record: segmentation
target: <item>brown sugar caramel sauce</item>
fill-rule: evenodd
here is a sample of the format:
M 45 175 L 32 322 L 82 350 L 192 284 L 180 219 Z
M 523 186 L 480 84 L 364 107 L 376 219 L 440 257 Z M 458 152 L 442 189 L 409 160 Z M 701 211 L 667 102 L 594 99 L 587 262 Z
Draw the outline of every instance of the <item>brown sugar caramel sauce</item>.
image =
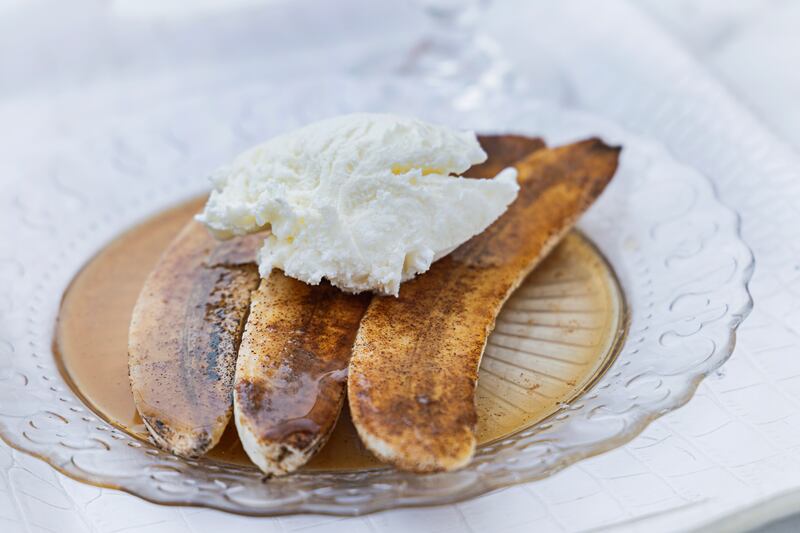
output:
M 172 239 L 204 203 L 205 197 L 192 200 L 156 215 L 118 237 L 97 254 L 77 275 L 64 294 L 56 328 L 54 352 L 67 381 L 91 408 L 110 423 L 139 438 L 147 441 L 147 432 L 134 406 L 128 378 L 127 355 L 128 329 L 133 307 L 146 277 Z M 591 316 L 589 325 L 569 322 L 555 327 L 573 328 L 587 332 L 582 353 L 571 355 L 576 361 L 561 365 L 549 358 L 533 358 L 521 367 L 520 377 L 529 372 L 549 376 L 539 384 L 524 389 L 519 383 L 498 379 L 497 364 L 518 364 L 487 356 L 483 364 L 476 396 L 479 416 L 477 435 L 479 444 L 491 442 L 541 421 L 590 387 L 613 360 L 624 335 L 624 308 L 620 291 L 612 272 L 597 250 L 582 235 L 572 232 L 520 289 L 533 295 L 534 311 L 538 301 L 543 306 L 541 312 L 558 314 L 556 289 L 563 285 L 568 304 L 573 306 L 576 282 L 582 288 L 581 317 Z M 363 446 L 353 427 L 346 404 L 328 444 L 303 468 L 307 470 L 350 470 L 376 467 L 381 465 Z M 232 419 L 220 442 L 206 457 L 218 462 L 251 465 L 241 445 Z M 508 387 L 509 393 L 498 398 L 498 391 Z M 498 332 L 503 327 L 503 314 L 498 319 Z

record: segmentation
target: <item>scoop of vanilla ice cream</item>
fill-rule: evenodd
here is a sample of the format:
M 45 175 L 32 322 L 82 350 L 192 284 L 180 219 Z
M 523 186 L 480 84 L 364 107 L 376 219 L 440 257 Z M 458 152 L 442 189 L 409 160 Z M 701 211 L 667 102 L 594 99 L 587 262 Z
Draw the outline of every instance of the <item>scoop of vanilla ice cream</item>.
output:
M 487 159 L 474 133 L 459 131 L 412 118 L 383 114 L 352 114 L 321 121 L 272 139 L 241 154 L 229 165 L 218 170 L 212 177 L 214 189 L 199 219 L 219 238 L 223 238 L 271 229 L 258 258 L 260 274 L 265 278 L 276 267 L 289 276 L 315 285 L 325 278 L 339 288 L 353 292 L 369 291 L 397 296 L 401 282 L 427 271 L 433 262 L 484 229 L 499 217 L 515 198 L 519 189 L 514 168 L 506 169 L 492 179 L 471 179 L 454 176 Z

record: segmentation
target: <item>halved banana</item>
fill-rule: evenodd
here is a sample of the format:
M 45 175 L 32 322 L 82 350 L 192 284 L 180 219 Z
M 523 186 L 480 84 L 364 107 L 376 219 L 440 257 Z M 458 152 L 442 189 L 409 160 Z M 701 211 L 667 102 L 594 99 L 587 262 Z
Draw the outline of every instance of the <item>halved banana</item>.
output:
M 620 149 L 608 146 L 596 138 L 561 147 L 539 150 L 516 164 L 521 188 L 519 196 L 502 217 L 484 231 L 432 266 L 428 272 L 402 285 L 399 298 L 374 298 L 362 320 L 349 366 L 348 395 L 352 419 L 363 442 L 377 457 L 402 469 L 420 472 L 451 470 L 467 464 L 474 452 L 477 417 L 474 396 L 482 354 L 500 308 L 509 295 L 554 246 L 601 193 L 615 173 Z
M 241 442 L 250 459 L 264 472 L 271 475 L 281 475 L 295 470 L 307 462 L 327 440 L 336 423 L 344 401 L 347 367 L 359 322 L 370 300 L 370 296 L 347 294 L 325 282 L 317 286 L 308 285 L 276 271 L 262 281 L 257 291 L 253 294 L 249 316 L 239 351 L 235 378 L 234 399 L 235 420 Z
M 136 406 L 156 445 L 179 456 L 196 457 L 204 454 L 216 444 L 229 421 L 232 405 L 232 390 L 236 356 L 252 291 L 257 287 L 259 277 L 254 261 L 256 251 L 264 237 L 256 235 L 223 242 L 217 242 L 199 222 L 191 221 L 179 234 L 164 253 L 144 284 L 134 309 L 129 332 L 129 375 Z

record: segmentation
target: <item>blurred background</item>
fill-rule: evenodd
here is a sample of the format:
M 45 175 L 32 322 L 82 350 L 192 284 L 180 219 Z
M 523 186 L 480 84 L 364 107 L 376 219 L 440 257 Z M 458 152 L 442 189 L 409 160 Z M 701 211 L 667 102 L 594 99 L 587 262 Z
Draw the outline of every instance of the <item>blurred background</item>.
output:
M 610 8 L 584 1 L 572 2 L 566 8 L 555 3 L 521 0 L 410 0 L 397 2 L 292 0 L 75 0 L 68 2 L 47 0 L 1 0 L 0 9 L 0 108 L 36 99 L 40 108 L 43 96 L 65 98 L 94 91 L 109 99 L 108 86 L 138 87 L 106 105 L 127 105 L 129 98 L 142 101 L 193 85 L 268 80 L 313 79 L 333 74 L 380 75 L 429 75 L 438 68 L 421 69 L 419 55 L 459 51 L 460 68 L 444 65 L 436 75 L 465 85 L 476 82 L 484 71 L 513 68 L 516 83 L 524 86 L 525 94 L 580 107 L 581 87 L 569 87 L 578 80 L 578 71 L 592 68 L 593 55 L 585 55 L 586 65 L 575 64 L 570 49 L 577 44 L 570 32 L 581 33 L 580 20 L 598 25 Z M 783 0 L 674 0 L 670 2 L 642 0 L 632 3 L 639 14 L 649 18 L 720 79 L 779 134 L 796 145 L 800 144 L 800 106 L 793 105 L 800 91 L 800 31 L 800 3 Z M 489 65 L 470 57 L 464 48 L 477 48 Z M 583 13 L 570 23 L 562 17 L 565 10 Z M 618 41 L 626 37 L 609 28 L 609 38 Z M 627 68 L 639 68 L 633 58 Z M 57 110 L 39 109 L 44 115 Z M 646 65 L 657 71 L 658 63 Z

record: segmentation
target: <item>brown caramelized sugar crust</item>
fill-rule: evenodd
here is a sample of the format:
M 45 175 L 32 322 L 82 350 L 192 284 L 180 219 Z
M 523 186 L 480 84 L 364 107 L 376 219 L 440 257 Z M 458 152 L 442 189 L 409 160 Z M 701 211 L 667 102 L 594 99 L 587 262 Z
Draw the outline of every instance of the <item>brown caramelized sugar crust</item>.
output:
M 474 396 L 484 346 L 503 302 L 599 195 L 615 173 L 620 149 L 608 146 L 598 139 L 592 139 L 553 149 L 540 149 L 517 164 L 521 189 L 518 197 L 505 214 L 484 231 L 432 266 L 428 272 L 402 285 L 399 298 L 374 297 L 361 323 L 349 369 L 348 394 L 353 421 L 364 443 L 376 456 L 401 468 L 421 472 L 449 470 L 466 464 L 474 452 L 477 417 Z M 481 143 L 489 150 L 509 150 L 502 137 Z M 500 167 L 484 163 L 483 170 L 495 173 Z M 512 145 L 523 142 L 515 138 Z
M 480 144 L 488 156 L 487 160 L 483 163 L 470 168 L 464 175 L 473 178 L 482 178 L 487 179 L 495 176 L 504 169 L 523 159 L 538 150 L 545 148 L 545 144 L 542 139 L 516 135 L 484 135 L 479 137 Z
M 247 449 L 249 455 L 264 470 L 275 475 L 297 468 L 325 443 L 337 420 L 344 400 L 348 361 L 359 322 L 370 300 L 367 294 L 358 295 L 346 294 L 325 282 L 315 287 L 288 277 L 277 271 L 262 281 L 258 291 L 253 293 L 250 313 L 240 349 L 236 375 L 235 394 L 237 425 L 245 425 L 262 451 Z M 286 463 L 291 456 L 298 464 Z M 266 459 L 266 467 L 259 463 Z M 255 452 L 265 457 L 254 457 Z
M 258 272 L 253 262 L 257 245 L 261 240 L 256 236 L 218 243 L 200 223 L 191 221 L 169 246 L 145 282 L 134 309 L 129 332 L 129 373 L 135 404 L 154 441 L 159 447 L 185 457 L 195 457 L 203 454 L 215 445 L 229 420 L 236 355 L 252 290 L 258 285 Z

